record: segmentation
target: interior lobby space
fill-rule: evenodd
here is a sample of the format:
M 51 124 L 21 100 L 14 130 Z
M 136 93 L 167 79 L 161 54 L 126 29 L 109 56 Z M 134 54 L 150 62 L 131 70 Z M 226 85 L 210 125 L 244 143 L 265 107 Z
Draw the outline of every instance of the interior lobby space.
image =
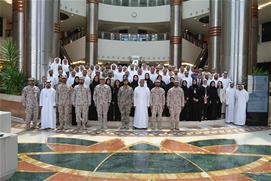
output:
M 271 181 L 271 0 L 0 0 L 0 181 Z

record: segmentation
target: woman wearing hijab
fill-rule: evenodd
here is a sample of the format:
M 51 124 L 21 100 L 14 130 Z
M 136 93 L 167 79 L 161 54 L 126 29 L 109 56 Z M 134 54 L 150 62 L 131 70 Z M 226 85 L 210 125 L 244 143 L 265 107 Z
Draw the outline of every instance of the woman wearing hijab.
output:
M 95 87 L 99 84 L 99 77 L 97 74 L 96 77 L 95 75 L 91 84 L 90 83 L 91 97 L 91 106 L 89 108 L 89 120 L 96 120 L 98 119 L 97 115 L 97 111 L 94 103 L 93 96 L 94 91 Z
M 139 78 L 138 75 L 134 75 L 133 78 L 133 80 L 130 85 L 131 85 L 131 86 L 134 91 L 137 86 L 138 88 L 139 83 L 137 82 L 139 82 Z M 134 114 L 135 110 L 134 106 L 132 106 L 130 114 L 131 117 L 134 117 Z
M 180 121 L 188 120 L 189 118 L 188 119 L 189 115 L 189 90 L 187 86 L 187 81 L 185 80 L 183 80 L 181 86 L 182 90 L 183 88 L 184 94 L 185 105 L 180 115 Z
M 150 74 L 149 73 L 145 73 L 145 81 L 147 85 L 147 86 L 149 89 L 150 91 L 154 86 L 154 85 L 150 78 Z
M 205 80 L 204 78 L 203 83 L 201 87 L 202 97 L 202 116 L 205 121 L 207 118 L 208 101 L 209 91 L 208 81 L 206 78 Z
M 72 85 L 73 88 L 77 85 L 79 84 L 79 78 L 80 77 L 76 76 L 75 75 L 74 82 Z
M 202 110 L 201 107 L 201 92 L 199 86 L 198 88 L 197 80 L 195 79 L 193 79 L 192 84 L 189 89 L 189 105 L 190 103 L 189 110 L 190 114 L 189 119 L 191 121 L 201 121 Z
M 219 99 L 217 89 L 215 86 L 215 82 L 213 81 L 211 81 L 210 84 L 208 99 L 208 106 L 209 104 L 208 108 L 207 115 L 208 120 L 215 120 L 217 119 L 218 111 L 218 103 Z
M 113 104 L 113 100 L 112 100 L 109 107 L 108 111 L 107 115 L 108 113 L 107 120 L 108 121 L 113 121 L 114 120 L 113 116 L 114 118 L 114 110 L 113 106 L 114 108 Z M 111 79 L 109 78 L 107 78 L 105 84 L 109 86 L 111 90 L 111 97 L 113 97 L 113 87 L 111 86 L 112 84 L 111 83 Z
M 131 86 L 133 89 L 134 90 L 139 84 L 138 85 L 139 80 L 138 79 L 138 75 L 134 75 L 133 77 L 133 81 L 131 82 Z
M 158 78 L 156 79 L 160 81 L 161 89 L 162 87 L 165 91 L 165 96 L 167 97 L 168 88 L 166 84 L 162 79 L 162 76 L 160 74 L 156 77 Z M 170 117 L 169 110 L 165 102 L 165 106 L 163 111 L 162 116 Z
M 76 107 L 72 106 L 72 123 L 70 124 L 75 125 L 77 125 L 76 119 L 75 108 Z M 72 85 L 73 88 L 79 84 L 79 77 L 77 76 L 75 76 L 74 81 Z
M 217 117 L 220 118 L 221 118 L 221 114 L 225 115 L 225 88 L 224 90 L 222 81 L 218 81 L 217 86 L 218 98 L 219 96 L 218 103 L 218 110 L 217 114 L 218 113 Z
M 113 91 L 112 101 L 113 105 L 113 121 L 119 121 L 121 120 L 121 116 L 118 104 L 118 94 L 121 84 L 122 83 L 118 80 L 117 80 L 114 82 Z

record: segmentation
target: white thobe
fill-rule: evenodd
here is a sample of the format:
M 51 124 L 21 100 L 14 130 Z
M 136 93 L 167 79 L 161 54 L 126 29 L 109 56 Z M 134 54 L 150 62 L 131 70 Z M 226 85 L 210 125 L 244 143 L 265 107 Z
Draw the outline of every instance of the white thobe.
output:
M 236 90 L 235 97 L 235 110 L 234 123 L 237 125 L 245 125 L 246 119 L 246 105 L 249 99 L 249 95 L 247 91 L 243 89 L 244 90 Z
M 154 74 L 150 73 L 150 79 L 152 80 L 153 84 L 157 79 L 158 74 L 154 73 L 152 73 Z
M 87 77 L 84 77 L 84 86 L 85 88 L 89 88 L 91 83 L 91 80 L 89 76 L 85 76 Z
M 67 83 L 65 83 L 69 86 L 72 86 L 74 82 L 75 77 L 74 77 L 70 75 L 68 79 L 67 78 Z
M 169 84 L 170 82 L 170 76 L 168 75 L 162 75 L 162 81 L 166 82 L 165 83 L 165 84 Z
M 55 63 L 50 64 L 52 65 L 50 66 L 53 71 L 54 75 L 58 76 L 58 67 L 62 65 L 58 63 L 53 62 Z
M 56 127 L 56 109 L 53 107 L 56 106 L 55 100 L 56 92 L 53 88 L 46 89 L 48 88 L 43 88 L 40 95 L 40 106 L 42 106 L 41 113 L 41 129 L 50 128 L 55 129 Z
M 51 81 L 51 86 L 54 87 L 58 84 L 58 77 L 54 76 L 49 76 L 48 74 L 47 79 L 47 80 Z
M 62 64 L 63 72 L 69 72 L 69 64 Z
M 233 88 L 230 87 L 226 89 L 226 101 L 225 99 L 226 104 L 226 108 L 225 121 L 226 123 L 230 123 L 234 121 L 234 117 L 235 105 L 235 94 L 236 90 L 237 89 Z
M 76 76 L 81 77 L 83 76 L 82 72 L 80 71 L 78 72 L 76 72 Z
M 179 80 L 183 80 L 185 77 L 184 73 L 179 72 L 178 75 Z
M 222 77 L 218 79 L 222 82 L 223 85 L 223 88 L 226 89 L 228 88 L 229 84 L 231 81 L 231 79 Z
M 149 104 L 150 98 L 150 92 L 148 88 L 144 86 L 145 87 L 141 87 L 139 86 L 135 88 L 134 93 L 134 104 L 135 108 L 134 123 L 134 127 L 139 128 L 147 128 L 148 126 L 148 107 L 151 105 Z
M 186 77 L 185 77 L 181 80 L 185 81 L 184 80 L 188 83 L 187 84 L 188 89 L 192 84 L 192 77 L 190 76 Z
M 117 71 L 117 72 L 114 73 L 114 76 L 115 80 L 119 80 L 121 83 L 123 81 L 123 77 L 124 73 L 122 72 Z

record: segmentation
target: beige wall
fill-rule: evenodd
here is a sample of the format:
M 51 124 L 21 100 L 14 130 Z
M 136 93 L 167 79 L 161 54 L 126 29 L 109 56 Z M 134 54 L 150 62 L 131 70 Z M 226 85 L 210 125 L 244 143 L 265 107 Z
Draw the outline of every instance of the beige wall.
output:
M 143 23 L 144 22 L 164 22 L 170 20 L 170 5 L 151 7 L 129 7 L 115 6 L 99 3 L 99 19 L 101 20 L 117 22 L 127 22 L 132 23 L 139 22 Z M 209 13 L 209 0 L 191 0 L 183 2 L 183 19 L 190 18 L 208 13 Z M 61 11 L 62 10 L 82 16 L 86 16 L 86 0 L 60 0 L 61 7 Z M 130 15 L 134 12 L 138 13 L 135 19 Z

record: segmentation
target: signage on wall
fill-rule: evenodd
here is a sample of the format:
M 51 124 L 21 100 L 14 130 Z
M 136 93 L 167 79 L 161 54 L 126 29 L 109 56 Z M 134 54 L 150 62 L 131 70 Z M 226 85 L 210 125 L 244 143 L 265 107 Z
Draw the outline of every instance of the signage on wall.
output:
M 269 100 L 269 77 L 264 75 L 260 76 L 248 76 L 248 86 L 249 100 L 247 106 L 247 118 L 246 125 L 257 126 L 267 126 L 268 124 L 268 120 Z

